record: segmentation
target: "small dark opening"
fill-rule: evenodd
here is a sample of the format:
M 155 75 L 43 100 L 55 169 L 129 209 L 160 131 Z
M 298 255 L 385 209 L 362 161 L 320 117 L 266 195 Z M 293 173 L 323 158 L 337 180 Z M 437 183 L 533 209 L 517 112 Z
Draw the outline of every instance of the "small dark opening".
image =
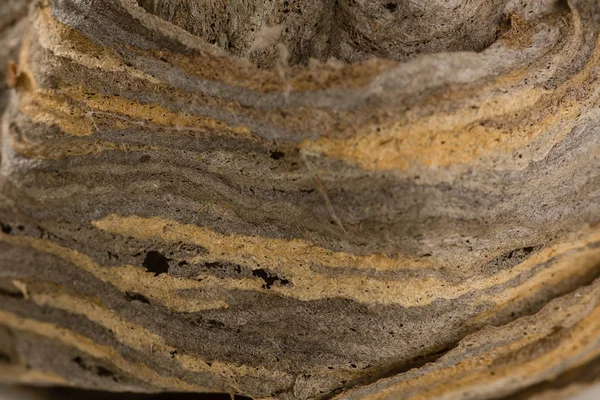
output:
M 12 232 L 12 228 L 11 226 L 0 222 L 0 229 L 3 233 L 8 234 L 10 234 Z
M 23 299 L 24 297 L 23 293 L 19 291 L 15 290 L 16 291 L 9 290 L 2 288 L 0 288 L 0 296 L 8 297 L 16 299 Z
M 84 366 L 84 364 L 82 358 L 80 356 L 76 356 L 78 357 L 75 357 L 72 361 L 76 363 L 78 365 L 83 368 Z
M 146 255 L 142 265 L 145 268 L 150 272 L 154 273 L 156 277 L 157 276 L 163 273 L 168 273 L 169 267 L 169 259 L 162 254 L 157 251 L 149 251 Z
M 276 275 L 274 275 L 267 271 L 263 269 L 257 269 L 252 271 L 252 275 L 260 278 L 265 282 L 263 288 L 269 289 L 277 282 L 284 286 L 289 285 L 290 281 L 282 278 Z
M 106 368 L 101 366 L 97 366 L 96 368 L 96 372 L 98 376 L 103 377 L 114 377 L 115 375 L 114 373 Z
M 398 6 L 397 4 L 392 2 L 389 2 L 385 4 L 384 7 L 391 12 L 395 11 L 396 10 Z
M 11 364 L 12 362 L 12 360 L 10 356 L 9 355 L 2 352 L 0 352 L 0 364 Z
M 284 158 L 285 154 L 284 152 L 278 151 L 273 151 L 270 156 L 271 156 L 272 159 L 278 160 Z

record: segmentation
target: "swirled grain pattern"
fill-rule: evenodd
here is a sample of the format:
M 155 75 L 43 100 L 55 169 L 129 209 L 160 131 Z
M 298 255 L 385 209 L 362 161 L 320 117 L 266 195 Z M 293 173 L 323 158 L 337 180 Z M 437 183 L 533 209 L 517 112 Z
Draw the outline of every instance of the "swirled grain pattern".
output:
M 10 1 L 0 4 L 0 74 L 6 78 L 1 90 L 2 123 L 0 188 L 0 378 L 5 381 L 136 392 L 220 392 L 279 399 L 526 399 L 541 393 L 570 393 L 569 386 L 593 383 L 600 360 L 600 62 L 600 5 L 597 0 L 340 1 L 72 0 Z

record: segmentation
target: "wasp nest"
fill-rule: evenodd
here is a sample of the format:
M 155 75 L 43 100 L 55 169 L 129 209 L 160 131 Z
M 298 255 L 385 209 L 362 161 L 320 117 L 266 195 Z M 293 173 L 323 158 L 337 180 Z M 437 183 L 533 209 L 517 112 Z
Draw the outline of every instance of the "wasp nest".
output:
M 2 125 L 0 184 L 0 375 L 4 381 L 134 392 L 219 392 L 278 399 L 527 399 L 539 393 L 565 394 L 600 377 L 600 74 L 600 4 L 595 0 L 160 0 L 4 0 L 0 5 L 0 57 Z

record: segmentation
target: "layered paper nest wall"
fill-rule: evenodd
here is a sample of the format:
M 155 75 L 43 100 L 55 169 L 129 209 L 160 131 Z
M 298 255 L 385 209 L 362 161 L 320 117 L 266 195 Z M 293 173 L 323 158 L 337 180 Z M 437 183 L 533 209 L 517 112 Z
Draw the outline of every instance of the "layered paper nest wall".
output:
M 380 2 L 375 0 L 231 1 L 38 0 L 31 2 L 10 0 L 0 3 L 0 70 L 4 76 L 0 184 L 0 376 L 3 381 L 135 392 L 228 392 L 259 398 L 430 399 L 528 399 L 537 394 L 560 396 L 600 378 L 600 95 L 599 3 L 594 0 Z

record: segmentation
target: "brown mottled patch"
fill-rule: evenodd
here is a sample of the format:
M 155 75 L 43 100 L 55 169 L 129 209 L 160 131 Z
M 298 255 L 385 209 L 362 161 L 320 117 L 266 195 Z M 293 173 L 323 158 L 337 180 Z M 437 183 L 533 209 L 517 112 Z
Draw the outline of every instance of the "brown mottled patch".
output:
M 7 84 L 9 88 L 15 88 L 17 84 L 19 75 L 18 71 L 18 67 L 16 63 L 14 61 L 10 60 L 8 63 L 6 78 Z
M 518 14 L 512 14 L 509 19 L 510 29 L 502 36 L 501 41 L 505 47 L 513 50 L 517 50 L 525 48 L 533 42 L 532 35 L 534 33 L 533 26 L 520 15 Z

